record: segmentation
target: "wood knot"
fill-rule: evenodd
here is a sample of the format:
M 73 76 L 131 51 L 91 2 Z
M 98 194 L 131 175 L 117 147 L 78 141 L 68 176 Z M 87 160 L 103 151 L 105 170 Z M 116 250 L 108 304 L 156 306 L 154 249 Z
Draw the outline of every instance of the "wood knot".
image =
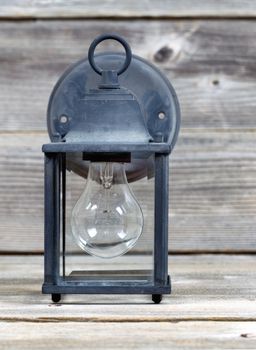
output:
M 165 62 L 172 56 L 173 52 L 173 51 L 170 47 L 166 46 L 165 46 L 160 49 L 154 54 L 154 60 L 157 62 L 161 63 Z
M 216 86 L 220 84 L 218 83 L 220 83 L 218 79 L 216 79 L 212 81 L 212 84 Z

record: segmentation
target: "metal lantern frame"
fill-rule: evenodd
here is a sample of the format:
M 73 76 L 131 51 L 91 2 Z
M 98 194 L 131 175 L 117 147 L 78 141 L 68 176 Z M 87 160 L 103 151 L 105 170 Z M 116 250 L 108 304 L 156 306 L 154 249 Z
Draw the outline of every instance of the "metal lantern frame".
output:
M 154 302 L 159 304 L 163 294 L 169 294 L 171 290 L 170 278 L 168 274 L 168 203 L 169 181 L 169 156 L 175 144 L 179 130 L 180 120 L 179 106 L 175 92 L 171 84 L 157 68 L 141 58 L 132 54 L 129 46 L 125 40 L 117 35 L 107 34 L 94 39 L 89 50 L 88 59 L 84 59 L 69 68 L 58 81 L 50 98 L 47 118 L 49 135 L 52 142 L 42 146 L 45 157 L 45 220 L 44 275 L 43 293 L 52 294 L 52 300 L 58 302 L 63 294 L 151 294 Z M 105 281 L 100 277 L 95 280 L 85 279 L 73 280 L 65 276 L 66 226 L 66 170 L 71 170 L 86 178 L 88 170 L 83 159 L 128 162 L 127 181 L 135 181 L 151 174 L 153 165 L 155 194 L 154 207 L 154 250 L 153 279 L 146 284 L 136 280 L 123 281 Z M 94 51 L 99 42 L 110 38 L 121 43 L 125 49 L 126 53 L 102 53 L 94 56 Z M 107 133 L 108 123 L 113 125 Z M 60 264 L 62 264 L 62 275 L 60 271 Z M 134 164 L 133 158 L 138 159 Z M 148 161 L 153 158 L 153 163 Z

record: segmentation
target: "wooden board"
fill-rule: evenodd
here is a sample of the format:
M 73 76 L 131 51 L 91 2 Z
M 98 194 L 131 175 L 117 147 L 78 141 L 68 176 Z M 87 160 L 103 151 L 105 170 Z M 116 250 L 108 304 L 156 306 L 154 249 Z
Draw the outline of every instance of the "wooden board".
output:
M 255 128 L 256 90 L 256 46 L 255 42 L 256 22 L 244 20 L 235 21 L 221 20 L 194 20 L 170 21 L 158 20 L 154 21 L 134 20 L 131 25 L 131 20 L 115 21 L 81 21 L 53 21 L 42 21 L 0 22 L 0 57 L 1 65 L 0 88 L 0 116 L 1 128 L 8 131 L 27 130 L 41 131 L 46 129 L 45 117 L 49 95 L 58 78 L 71 63 L 86 56 L 89 44 L 98 34 L 108 31 L 122 34 L 131 44 L 133 52 L 151 61 L 164 71 L 172 82 L 177 91 L 181 106 L 182 118 L 182 127 L 197 128 Z M 118 46 L 110 47 L 120 50 Z
M 173 290 L 172 295 L 165 296 L 160 305 L 152 304 L 149 296 L 103 295 L 73 295 L 65 296 L 60 304 L 55 305 L 50 302 L 50 296 L 41 294 L 41 287 L 43 271 L 43 256 L 27 256 L 0 256 L 0 349 L 47 349 L 51 348 L 62 349 L 118 349 L 122 348 L 129 349 L 191 349 L 256 349 L 256 315 L 255 294 L 256 290 L 255 255 L 182 255 L 169 257 L 169 271 L 171 275 Z M 108 262 L 108 268 L 130 269 L 143 268 L 148 265 L 149 256 L 124 256 L 117 262 Z M 106 262 L 99 259 L 74 256 L 69 259 L 69 269 L 81 269 L 84 265 L 89 269 L 107 268 Z
M 182 113 L 182 132 L 171 160 L 170 252 L 255 252 L 256 197 L 255 176 L 256 165 L 255 144 L 256 71 L 255 67 L 256 49 L 255 41 L 256 27 L 256 2 L 247 0 L 225 0 L 218 3 L 214 0 L 146 1 L 132 1 L 44 0 L 2 0 L 0 4 L 0 120 L 1 124 L 0 139 L 0 253 L 13 252 L 43 252 L 43 158 L 40 145 L 47 141 L 45 117 L 48 98 L 55 82 L 69 64 L 86 56 L 89 44 L 94 37 L 103 32 L 116 32 L 127 38 L 135 53 L 149 60 L 165 72 L 177 91 L 180 100 Z M 171 296 L 166 296 L 160 305 L 152 304 L 150 296 L 87 296 L 83 295 L 65 296 L 60 304 L 52 305 L 49 296 L 41 294 L 43 270 L 43 257 L 24 255 L 14 256 L 0 255 L 0 349 L 135 349 L 256 349 L 256 315 L 255 296 L 256 288 L 255 255 L 209 255 L 171 255 L 169 260 L 173 291 Z M 104 261 L 79 255 L 67 258 L 68 272 L 86 267 L 102 269 L 148 268 L 153 264 L 149 256 L 136 255 L 124 256 L 114 261 Z M 148 208 L 148 216 L 153 219 L 148 192 L 144 182 L 133 185 L 136 195 L 144 200 L 143 209 Z M 135 249 L 136 253 L 151 250 L 149 233 L 142 237 Z M 72 200 L 80 194 L 82 181 L 76 178 L 71 191 Z M 147 221 L 144 231 L 149 232 L 151 222 Z M 69 236 L 69 249 L 76 249 Z
M 192 321 L 256 321 L 256 313 L 255 296 L 256 288 L 255 255 L 182 255 L 169 257 L 169 271 L 172 281 L 172 294 L 164 297 L 162 303 L 158 305 L 153 304 L 150 296 L 140 295 L 65 295 L 60 304 L 52 305 L 50 295 L 41 295 L 41 289 L 43 270 L 43 256 L 0 256 L 0 296 L 0 321 L 53 322 L 105 322 L 159 322 Z M 124 256 L 116 260 L 105 260 L 82 256 L 74 256 L 69 258 L 68 268 L 72 270 L 108 268 L 113 269 L 128 269 L 143 268 L 149 264 L 150 257 L 144 256 Z
M 159 1 L 151 0 L 150 1 L 144 0 L 138 1 L 134 0 L 124 1 L 119 1 L 115 0 L 109 1 L 99 0 L 95 1 L 85 0 L 74 0 L 66 2 L 63 0 L 47 0 L 49 1 L 39 0 L 35 1 L 29 0 L 22 1 L 16 0 L 2 0 L 0 6 L 0 17 L 5 18 L 19 19 L 24 18 L 94 18 L 117 18 L 127 18 L 132 17 L 138 18 L 142 17 L 155 18 L 162 17 L 166 18 L 187 17 L 247 17 L 254 18 L 256 15 L 256 6 L 254 1 L 244 0 L 223 0 L 217 3 L 213 0 L 196 0 L 192 2 L 188 0 L 177 0 L 173 1 L 157 0 Z
M 15 345 L 15 350 L 24 350 L 47 349 L 51 348 L 64 350 L 77 349 L 102 349 L 106 350 L 121 349 L 144 349 L 155 350 L 156 348 L 177 350 L 204 349 L 255 349 L 256 343 L 255 322 L 180 322 L 176 323 L 168 322 L 155 322 L 140 323 L 136 322 L 128 323 L 110 322 L 112 323 L 102 322 L 93 323 L 87 322 L 61 322 L 55 323 L 49 322 L 45 323 L 21 322 L 17 323 L 7 322 L 0 322 L 0 349 L 11 349 Z
M 169 246 L 170 250 L 187 252 L 196 251 L 225 251 L 229 252 L 242 251 L 256 251 L 255 237 L 256 217 L 256 190 L 255 175 L 256 165 L 255 142 L 256 132 L 247 130 L 206 131 L 199 129 L 184 129 L 181 133 L 177 146 L 170 159 L 170 235 Z M 1 153 L 0 158 L 1 177 L 0 228 L 0 251 L 42 251 L 43 247 L 43 155 L 41 151 L 41 145 L 45 142 L 49 142 L 46 133 L 28 134 L 11 134 L 7 133 L 0 136 Z M 150 208 L 150 197 L 145 182 L 132 185 L 133 189 L 145 209 L 148 205 L 148 217 L 152 219 L 153 214 Z M 134 250 L 138 251 L 149 250 L 152 239 L 146 233 Z M 84 184 L 76 178 L 73 187 L 75 201 L 83 189 Z M 148 234 L 152 227 L 146 225 L 145 229 Z

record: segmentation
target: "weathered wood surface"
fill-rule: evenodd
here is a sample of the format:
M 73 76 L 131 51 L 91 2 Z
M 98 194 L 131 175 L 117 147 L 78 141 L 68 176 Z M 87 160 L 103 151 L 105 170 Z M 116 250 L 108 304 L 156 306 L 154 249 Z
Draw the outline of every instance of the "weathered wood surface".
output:
M 7 18 L 18 19 L 23 18 L 27 19 L 32 18 L 102 18 L 125 18 L 129 17 L 136 18 L 146 17 L 151 18 L 156 18 L 161 17 L 165 18 L 186 17 L 245 17 L 254 18 L 256 15 L 256 5 L 254 1 L 244 0 L 223 0 L 219 1 L 213 0 L 195 0 L 192 2 L 188 0 L 177 0 L 173 1 L 159 0 L 142 0 L 138 1 L 134 0 L 125 1 L 111 0 L 98 0 L 94 1 L 86 0 L 74 0 L 70 1 L 60 0 L 39 0 L 35 1 L 31 0 L 1 0 L 0 7 L 0 18 Z
M 255 300 L 256 286 L 255 255 L 181 255 L 169 257 L 173 289 L 172 295 L 166 296 L 161 305 L 153 305 L 148 296 L 92 296 L 80 295 L 66 296 L 60 305 L 52 305 L 49 295 L 42 295 L 41 290 L 43 261 L 41 256 L 0 256 L 0 349 L 45 349 L 51 347 L 59 349 L 118 349 L 122 348 L 129 349 L 213 349 L 256 349 L 256 307 Z M 140 268 L 148 263 L 146 256 L 129 257 L 125 256 L 117 268 Z M 71 262 L 72 268 L 78 269 L 84 264 L 89 268 L 107 267 L 98 260 L 75 256 Z M 116 264 L 111 263 L 108 268 L 116 268 Z
M 255 128 L 256 90 L 256 44 L 255 40 L 256 30 L 256 22 L 243 20 L 235 21 L 219 20 L 147 21 L 126 21 L 86 21 L 79 20 L 75 21 L 42 21 L 0 22 L 0 60 L 1 64 L 0 85 L 0 122 L 3 130 L 46 130 L 45 115 L 49 95 L 57 79 L 67 66 L 77 60 L 86 56 L 89 44 L 98 34 L 107 31 L 119 33 L 127 39 L 135 53 L 151 61 L 165 71 L 177 91 L 181 103 L 182 119 L 182 127 L 199 128 Z
M 195 349 L 199 350 L 212 349 L 251 349 L 255 350 L 256 342 L 255 322 L 198 322 L 181 322 L 175 323 L 169 322 L 125 323 L 113 322 L 109 323 L 105 322 L 91 323 L 76 322 L 44 323 L 20 322 L 19 324 L 10 322 L 0 322 L 0 349 L 14 349 L 14 344 L 16 350 L 25 350 L 47 349 L 51 348 L 64 350 L 77 349 L 102 349 L 106 350 L 121 349 L 143 349 L 152 350 L 159 349 L 186 350 Z
M 47 140 L 45 115 L 49 95 L 55 82 L 69 64 L 85 56 L 90 42 L 97 35 L 105 31 L 118 32 L 127 38 L 136 54 L 148 59 L 162 69 L 172 81 L 180 99 L 182 115 L 182 133 L 172 158 L 171 173 L 170 247 L 171 251 L 229 251 L 255 251 L 255 151 L 256 68 L 255 21 L 241 20 L 153 20 L 128 20 L 97 20 L 0 21 L 0 119 L 1 125 L 0 142 L 1 146 L 0 165 L 1 188 L 0 215 L 0 251 L 43 251 L 43 159 L 40 150 L 41 144 Z M 0 9 L 18 8 L 22 11 L 53 11 L 50 2 L 36 2 L 25 8 L 26 3 L 1 1 Z M 149 238 L 145 236 L 135 248 L 140 251 L 149 247 Z M 192 2 L 195 10 L 209 6 L 209 2 Z M 65 12 L 71 2 L 58 2 L 54 4 Z M 243 12 L 249 5 L 253 17 L 252 3 L 243 2 Z M 224 7 L 229 1 L 223 1 L 218 6 L 219 15 Z M 147 198 L 142 185 L 140 193 Z M 161 2 L 157 7 L 166 6 L 167 2 Z M 137 6 L 143 8 L 143 2 L 136 2 Z M 232 12 L 239 2 L 233 2 Z M 82 2 L 76 1 L 77 10 Z M 175 2 L 182 7 L 184 2 Z M 74 192 L 78 194 L 78 183 Z M 89 3 L 84 2 L 85 9 Z
M 136 322 L 198 321 L 256 321 L 256 308 L 255 299 L 256 287 L 255 256 L 251 255 L 182 255 L 169 257 L 169 271 L 172 281 L 172 294 L 165 297 L 161 305 L 156 305 L 151 302 L 150 296 L 140 295 L 120 295 L 116 296 L 106 295 L 70 295 L 64 296 L 61 303 L 57 305 L 51 304 L 49 295 L 41 295 L 41 286 L 43 275 L 43 256 L 0 256 L 0 265 L 1 269 L 0 276 L 0 321 L 31 321 L 36 322 L 59 321 L 88 321 Z M 151 257 L 143 256 L 124 257 L 119 258 L 118 265 L 115 260 L 104 262 L 100 259 L 90 258 L 83 256 L 68 257 L 70 262 L 68 266 L 72 270 L 108 268 L 113 269 L 134 269 L 147 267 Z
M 229 251 L 255 251 L 256 247 L 255 233 L 256 221 L 256 184 L 255 175 L 256 165 L 255 142 L 256 132 L 247 130 L 220 131 L 216 130 L 205 132 L 199 129 L 184 129 L 181 133 L 177 146 L 170 159 L 170 233 L 169 248 L 173 251 Z M 43 247 L 43 155 L 41 151 L 41 145 L 49 140 L 46 133 L 32 134 L 19 134 L 2 134 L 0 138 L 1 153 L 0 158 L 1 177 L 0 228 L 0 251 L 42 251 Z M 150 194 L 147 190 L 144 183 L 134 183 L 134 190 L 137 196 L 143 199 L 142 203 L 150 206 Z M 151 239 L 145 234 L 134 250 L 139 251 L 149 249 Z M 81 194 L 83 183 L 77 178 L 72 189 L 74 193 L 74 201 Z M 148 208 L 150 217 L 152 212 Z M 146 227 L 146 232 L 151 229 Z

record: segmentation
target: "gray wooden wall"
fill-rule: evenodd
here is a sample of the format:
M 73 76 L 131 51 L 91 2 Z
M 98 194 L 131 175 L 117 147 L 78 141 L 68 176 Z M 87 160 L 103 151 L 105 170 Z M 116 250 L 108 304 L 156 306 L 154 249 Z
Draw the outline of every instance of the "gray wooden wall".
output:
M 0 252 L 41 252 L 43 248 L 43 158 L 40 145 L 48 140 L 45 117 L 48 98 L 54 84 L 65 68 L 71 63 L 85 56 L 91 40 L 99 34 L 107 31 L 120 33 L 130 42 L 133 52 L 151 61 L 164 71 L 174 86 L 180 100 L 182 115 L 182 127 L 179 140 L 171 159 L 171 171 L 170 250 L 178 252 L 252 252 L 256 250 L 256 70 L 256 1 L 236 0 L 216 1 L 212 0 L 106 1 L 84 1 L 80 0 L 64 1 L 0 0 L 0 179 Z M 139 249 L 144 249 L 148 244 L 145 239 Z

